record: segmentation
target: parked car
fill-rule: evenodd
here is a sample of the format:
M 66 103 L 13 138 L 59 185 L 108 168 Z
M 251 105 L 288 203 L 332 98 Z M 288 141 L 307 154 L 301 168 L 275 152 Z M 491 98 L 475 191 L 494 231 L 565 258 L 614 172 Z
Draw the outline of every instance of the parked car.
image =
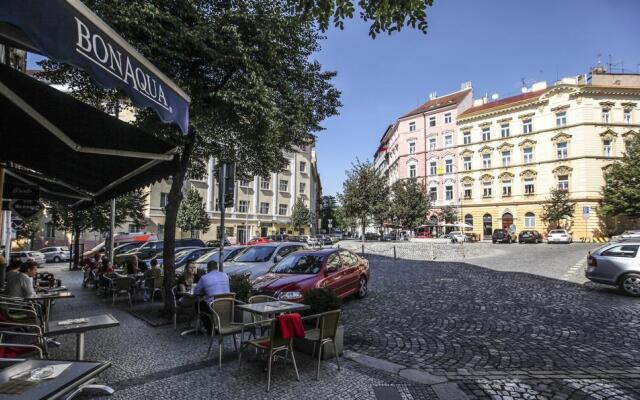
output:
M 46 259 L 44 254 L 36 251 L 20 251 L 16 252 L 10 252 L 10 262 L 13 262 L 14 260 L 18 260 L 21 262 L 33 261 L 40 265 L 45 263 Z
M 126 254 L 132 254 L 137 256 L 139 260 L 146 260 L 151 258 L 157 254 L 162 253 L 164 246 L 164 241 L 154 241 L 148 242 L 141 246 L 134 251 Z M 199 239 L 175 239 L 175 245 L 176 249 L 182 247 L 205 247 L 204 242 Z
M 133 243 L 126 243 L 118 246 L 114 248 L 114 256 L 127 253 L 134 251 L 143 245 L 139 243 L 135 242 L 131 242 Z
M 249 240 L 245 245 L 251 246 L 253 245 L 272 242 L 272 240 L 266 237 L 257 237 Z
M 332 245 L 333 243 L 331 239 L 328 235 L 324 235 L 320 234 L 315 236 L 318 244 L 323 245 Z
M 175 258 L 174 269 L 183 266 L 188 262 L 192 260 L 194 261 L 200 257 L 204 254 L 215 249 L 211 247 L 184 247 L 182 248 L 175 248 Z M 159 253 L 147 261 L 147 265 L 151 266 L 150 265 L 150 260 L 156 259 L 159 265 L 163 264 L 163 253 Z
M 630 239 L 639 239 L 640 237 L 640 230 L 627 230 L 629 231 L 624 231 L 622 234 L 614 236 L 611 237 L 611 241 L 613 242 L 625 240 Z
M 276 242 L 289 241 L 288 239 L 289 235 L 285 234 L 280 234 L 276 235 L 270 235 L 266 237 L 271 240 Z
M 220 240 L 218 239 L 214 240 L 210 240 L 206 242 L 205 241 L 205 246 L 208 247 L 213 247 L 218 248 L 220 245 Z M 224 245 L 225 246 L 229 246 L 232 244 L 226 239 L 225 238 Z
M 378 233 L 372 232 L 366 232 L 365 235 L 365 240 L 369 240 L 376 241 L 380 239 L 380 235 Z
M 518 238 L 518 242 L 521 243 L 541 243 L 543 242 L 543 238 L 541 234 L 537 231 L 533 230 L 524 230 L 519 233 Z
M 304 292 L 313 288 L 328 287 L 334 290 L 339 297 L 345 298 L 351 295 L 361 298 L 366 296 L 368 288 L 369 274 L 369 262 L 348 250 L 330 248 L 318 250 L 303 250 L 290 254 L 270 269 L 268 273 L 257 278 L 251 283 L 258 293 L 293 302 L 302 302 Z
M 628 239 L 627 241 L 619 243 L 610 243 L 590 253 L 587 258 L 587 265 L 585 271 L 585 276 L 592 281 L 599 283 L 617 286 L 622 291 L 627 294 L 634 296 L 640 296 L 640 239 Z
M 128 233 L 126 234 L 120 234 L 114 235 L 114 248 L 118 247 L 121 245 L 130 243 L 134 244 L 135 243 L 138 247 L 150 241 L 157 241 L 157 235 L 152 233 Z M 106 250 L 105 246 L 105 242 L 103 241 L 90 250 L 86 251 L 82 254 L 82 259 L 87 259 L 92 257 L 97 254 L 103 255 Z
M 225 264 L 224 271 L 229 275 L 248 275 L 250 279 L 254 279 L 268 272 L 271 267 L 282 259 L 287 255 L 295 251 L 306 248 L 305 244 L 293 242 L 272 242 L 270 243 L 264 243 L 250 246 L 235 258 L 231 263 Z
M 382 241 L 396 241 L 397 239 L 396 233 L 394 232 L 388 232 L 390 233 L 385 233 L 382 238 Z
M 495 243 L 499 242 L 502 243 L 511 243 L 516 241 L 516 237 L 510 233 L 507 229 L 496 229 L 493 231 L 492 238 L 492 242 Z
M 547 241 L 549 244 L 554 243 L 568 243 L 566 244 L 572 243 L 572 236 L 567 230 L 563 229 L 555 229 L 550 231 L 547 237 Z
M 463 232 L 459 231 L 453 231 L 449 233 L 449 239 L 450 237 L 452 243 L 460 243 L 468 241 L 468 238 Z
M 64 246 L 56 246 L 50 247 L 43 248 L 37 251 L 44 255 L 47 262 L 52 262 L 56 263 L 64 261 L 68 261 L 70 258 L 70 252 L 68 247 Z
M 210 261 L 214 261 L 218 262 L 219 258 L 219 249 L 211 249 L 199 257 L 195 261 L 197 268 L 199 274 L 205 274 L 207 271 L 207 263 Z M 223 260 L 225 263 L 232 260 L 247 247 L 246 245 L 236 245 L 232 246 L 225 246 L 223 252 Z M 175 270 L 176 276 L 179 276 L 183 274 L 186 263 Z
M 341 232 L 337 232 L 332 234 L 336 241 L 344 240 L 342 239 L 344 238 L 342 233 Z

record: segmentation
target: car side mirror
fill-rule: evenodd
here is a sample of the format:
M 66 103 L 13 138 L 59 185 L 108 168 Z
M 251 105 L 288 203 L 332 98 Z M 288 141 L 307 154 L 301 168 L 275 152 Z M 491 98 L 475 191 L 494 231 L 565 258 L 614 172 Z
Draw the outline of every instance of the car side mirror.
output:
M 274 258 L 274 263 L 277 263 L 281 261 L 283 257 L 278 255 Z
M 337 271 L 337 267 L 335 266 L 327 266 L 325 270 L 325 274 L 328 274 L 333 273 Z

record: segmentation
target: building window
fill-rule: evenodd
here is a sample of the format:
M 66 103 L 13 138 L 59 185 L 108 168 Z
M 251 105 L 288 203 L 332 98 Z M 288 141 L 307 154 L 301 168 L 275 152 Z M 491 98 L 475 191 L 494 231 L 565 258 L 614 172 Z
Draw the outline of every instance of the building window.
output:
M 238 208 L 238 212 L 243 213 L 247 213 L 249 208 L 249 202 L 246 200 L 239 200 Z
M 260 205 L 260 214 L 269 214 L 269 203 L 267 202 L 261 202 Z
M 430 175 L 436 175 L 437 173 L 437 163 L 435 161 L 431 161 L 433 162 L 430 162 Z
M 305 171 L 306 169 L 306 162 L 302 161 L 300 161 L 299 165 L 299 169 L 301 173 L 307 172 Z
M 415 154 L 416 148 L 416 143 L 414 142 L 410 142 L 409 145 L 409 154 Z
M 451 147 L 453 145 L 452 140 L 452 135 L 446 135 L 444 139 L 445 139 L 445 147 Z
M 429 193 L 430 201 L 432 202 L 436 202 L 437 200 L 437 187 L 430 187 L 429 189 Z
M 471 133 L 469 132 L 464 132 L 463 135 L 463 143 L 466 144 L 470 144 L 471 142 Z
M 535 214 L 531 212 L 527 212 L 525 215 L 524 222 L 525 228 L 535 228 Z
M 452 200 L 453 198 L 453 186 L 445 186 L 445 199 L 448 200 Z
M 429 126 L 432 127 L 436 126 L 436 118 L 437 117 L 433 116 L 429 118 Z
M 416 165 L 414 164 L 410 165 L 409 166 L 409 177 L 411 178 L 415 178 L 417 176 Z
M 522 122 L 523 129 L 523 133 L 526 134 L 531 133 L 533 129 L 532 128 L 532 119 L 524 119 Z
M 507 197 L 511 196 L 512 192 L 512 181 L 510 180 L 505 180 L 503 181 L 502 182 L 502 193 L 503 197 Z
M 502 124 L 501 127 L 501 136 L 502 138 L 506 138 L 510 136 L 510 125 L 508 124 Z
M 416 124 L 413 120 L 412 122 L 409 122 L 409 130 L 410 132 L 414 132 L 416 129 Z
M 470 214 L 466 214 L 464 218 L 464 223 L 472 227 L 473 225 L 473 216 Z
M 299 186 L 299 192 L 301 193 L 305 193 L 306 188 L 306 184 L 305 182 L 301 182 Z
M 260 184 L 261 189 L 265 190 L 269 190 L 270 188 L 270 180 L 268 179 L 263 179 L 262 177 L 261 182 L 261 186 Z
M 288 190 L 288 180 L 280 180 L 279 183 L 279 191 L 282 192 L 287 192 Z
M 48 238 L 55 238 L 55 226 L 53 223 L 49 222 L 45 223 L 45 237 Z
M 471 157 L 469 156 L 467 156 L 463 158 L 463 164 L 464 170 L 468 171 L 472 169 L 472 164 Z
M 483 184 L 483 197 L 491 197 L 492 195 L 492 185 L 490 182 L 486 182 L 484 183 Z
M 633 123 L 632 122 L 632 117 L 631 110 L 629 109 L 625 109 L 623 112 L 623 119 L 624 123 L 629 124 Z
M 562 142 L 557 144 L 557 158 L 560 159 L 566 159 L 568 155 L 568 146 L 567 142 Z
M 444 116 L 444 123 L 447 124 L 451 123 L 452 121 L 452 117 L 451 113 L 445 113 Z
M 532 163 L 533 159 L 533 148 L 527 148 L 523 149 L 523 155 L 524 163 L 527 164 Z
M 532 178 L 528 178 L 524 180 L 524 188 L 525 194 L 533 194 L 535 190 L 534 183 L 534 179 Z
M 463 193 L 464 199 L 471 199 L 472 195 L 472 185 L 470 184 L 465 184 L 464 187 L 464 195 Z
M 239 186 L 242 187 L 246 187 L 246 188 L 250 187 L 250 181 L 245 179 L 243 179 L 239 181 Z
M 569 184 L 568 175 L 562 175 L 558 176 L 558 189 L 564 191 L 568 191 L 569 189 Z
M 602 112 L 602 122 L 605 123 L 609 123 L 610 115 L 610 113 L 608 109 L 603 109 Z
M 128 227 L 128 232 L 131 233 L 136 233 L 140 232 L 141 226 L 137 224 L 129 224 Z
M 484 128 L 482 128 L 482 140 L 484 141 L 488 141 L 491 139 L 490 136 L 490 128 L 488 127 Z
M 567 123 L 566 111 L 561 111 L 556 113 L 556 126 L 558 127 L 565 126 Z
M 605 157 L 611 157 L 612 153 L 612 151 L 611 140 L 604 140 L 603 143 L 603 153 Z
M 504 167 L 506 167 L 510 166 L 511 162 L 511 152 L 509 151 L 503 151 L 502 154 L 502 163 Z
M 429 149 L 430 151 L 434 151 L 436 148 L 436 138 L 430 138 L 429 141 Z
M 482 159 L 483 157 L 483 168 L 487 169 L 490 168 L 491 168 L 491 155 L 489 154 L 483 154 Z
M 448 159 L 446 160 L 445 161 L 445 173 L 449 174 L 453 173 L 453 161 L 452 159 Z
M 284 216 L 288 214 L 287 213 L 288 205 L 286 204 L 279 204 L 279 208 L 278 213 L 280 216 Z
M 166 208 L 168 204 L 169 193 L 164 193 L 164 192 L 160 194 L 160 207 L 162 208 Z

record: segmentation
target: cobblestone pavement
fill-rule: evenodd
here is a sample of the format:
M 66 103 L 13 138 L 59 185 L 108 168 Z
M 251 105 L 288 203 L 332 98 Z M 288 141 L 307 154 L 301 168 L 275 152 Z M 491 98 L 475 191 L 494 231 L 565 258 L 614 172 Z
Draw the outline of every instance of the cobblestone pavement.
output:
M 640 321 L 640 309 L 637 299 L 624 296 L 612 289 L 590 284 L 578 284 L 537 275 L 545 263 L 550 263 L 549 251 L 560 251 L 558 255 L 569 267 L 577 262 L 574 252 L 586 254 L 586 247 L 531 245 L 545 251 L 518 268 L 524 272 L 508 272 L 476 266 L 471 263 L 399 261 L 375 256 L 370 257 L 371 271 L 370 293 L 366 299 L 349 301 L 345 304 L 346 344 L 348 348 L 360 353 L 446 377 L 451 381 L 459 382 L 470 397 L 477 398 L 577 399 L 588 398 L 640 398 L 640 351 L 638 344 Z M 513 255 L 503 258 L 500 268 L 508 269 L 519 261 Z M 551 270 L 557 274 L 561 271 L 552 263 Z M 510 245 L 514 249 L 528 249 L 524 246 Z M 534 256 L 523 253 L 522 258 Z

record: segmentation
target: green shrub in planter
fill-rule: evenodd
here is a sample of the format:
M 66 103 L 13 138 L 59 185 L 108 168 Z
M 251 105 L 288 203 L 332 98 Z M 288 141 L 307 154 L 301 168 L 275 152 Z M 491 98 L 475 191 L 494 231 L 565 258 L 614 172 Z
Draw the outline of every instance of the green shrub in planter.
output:
M 230 291 L 236 294 L 236 299 L 246 303 L 250 297 L 254 294 L 252 286 L 248 277 L 243 275 L 234 275 L 230 277 Z
M 338 296 L 331 288 L 316 288 L 303 292 L 304 304 L 309 305 L 311 308 L 304 313 L 310 315 L 317 314 L 333 310 L 340 309 L 342 304 L 342 300 Z

